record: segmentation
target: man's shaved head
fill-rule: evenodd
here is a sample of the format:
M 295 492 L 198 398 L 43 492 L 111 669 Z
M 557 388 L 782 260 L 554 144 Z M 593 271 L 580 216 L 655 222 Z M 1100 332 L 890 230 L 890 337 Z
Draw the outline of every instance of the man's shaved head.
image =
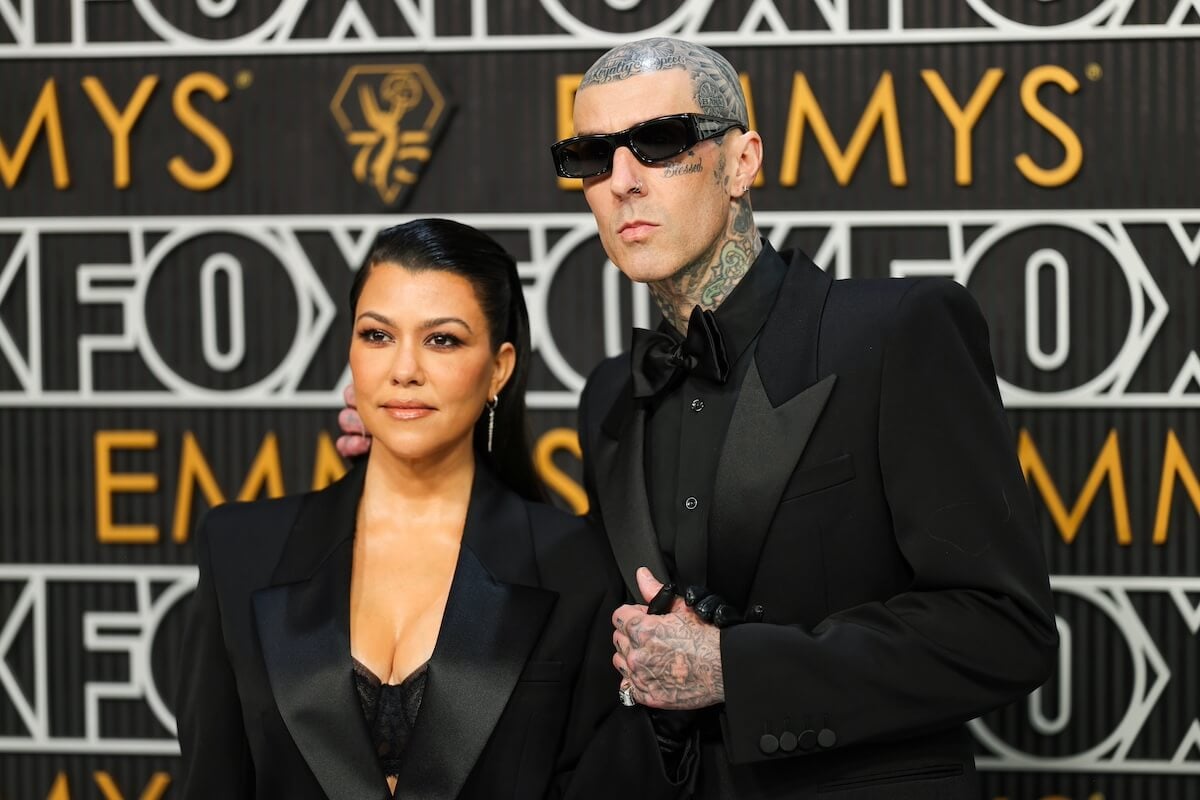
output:
M 746 105 L 738 74 L 727 60 L 718 53 L 706 47 L 677 39 L 660 37 L 645 39 L 618 46 L 601 56 L 585 73 L 579 88 L 619 81 L 638 75 L 674 69 L 686 71 L 690 77 L 694 99 L 704 114 L 736 120 L 748 126 Z

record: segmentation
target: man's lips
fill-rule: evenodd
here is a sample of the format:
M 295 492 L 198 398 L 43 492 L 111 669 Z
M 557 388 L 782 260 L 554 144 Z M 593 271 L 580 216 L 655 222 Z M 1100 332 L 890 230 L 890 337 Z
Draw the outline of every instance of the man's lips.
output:
M 628 242 L 641 240 L 650 235 L 658 226 L 651 222 L 640 220 L 634 220 L 621 225 L 618 230 L 618 234 L 621 239 Z

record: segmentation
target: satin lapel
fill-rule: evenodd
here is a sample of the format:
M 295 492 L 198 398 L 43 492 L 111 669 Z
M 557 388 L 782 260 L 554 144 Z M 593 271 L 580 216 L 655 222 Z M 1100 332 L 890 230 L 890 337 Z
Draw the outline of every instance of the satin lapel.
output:
M 635 574 L 638 567 L 646 566 L 662 581 L 670 580 L 659 546 L 650 511 L 644 470 L 646 413 L 644 406 L 632 402 L 632 387 L 630 383 L 618 395 L 612 411 L 606 418 L 592 456 L 602 519 L 613 553 L 630 594 L 640 602 L 641 598 Z
M 325 793 L 334 800 L 387 797 L 386 784 L 367 731 L 352 674 L 349 631 L 349 590 L 355 516 L 364 470 L 360 467 L 334 486 L 306 498 L 269 587 L 254 592 L 253 600 L 259 638 L 271 688 L 281 715 L 296 744 Z
M 709 542 L 709 572 L 711 583 L 737 605 L 744 605 L 756 572 L 762 545 L 784 486 L 796 466 L 836 381 L 836 375 L 830 375 L 777 408 L 772 408 L 759 376 L 756 364 L 752 364 L 743 383 L 718 466 L 716 481 L 716 501 L 710 513 Z
M 756 344 L 755 358 L 743 380 L 719 460 L 715 482 L 715 499 L 709 518 L 709 584 L 740 606 L 746 604 L 754 579 L 762 546 L 785 484 L 795 468 L 833 388 L 837 376 L 830 374 L 819 381 L 818 348 L 822 311 L 832 282 L 828 276 L 798 251 L 793 253 L 780 293 Z
M 505 708 L 525 664 L 558 598 L 556 593 L 522 583 L 537 583 L 537 570 L 526 508 L 516 495 L 503 489 L 481 465 L 477 471 L 463 541 L 414 732 L 403 755 L 396 797 L 409 800 L 458 797 Z
M 818 362 L 819 342 L 823 310 L 832 284 L 832 279 L 801 252 L 795 251 L 790 254 L 790 262 L 776 302 L 760 334 L 756 347 L 755 358 L 763 385 L 773 406 L 777 407 L 814 384 L 820 375 Z

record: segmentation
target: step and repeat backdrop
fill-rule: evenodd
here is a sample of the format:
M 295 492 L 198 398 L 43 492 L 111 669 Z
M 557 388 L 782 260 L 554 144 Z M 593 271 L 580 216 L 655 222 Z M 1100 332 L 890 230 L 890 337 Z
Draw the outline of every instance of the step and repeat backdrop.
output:
M 972 723 L 987 800 L 1191 800 L 1200 796 L 1200 1 L 1189 0 L 0 0 L 0 799 L 170 798 L 177 762 L 172 687 L 188 657 L 180 612 L 195 583 L 190 531 L 200 513 L 217 503 L 322 487 L 345 470 L 333 447 L 350 327 L 346 298 L 353 274 L 378 229 L 415 216 L 449 216 L 491 232 L 517 257 L 533 321 L 536 364 L 529 396 L 540 469 L 564 507 L 583 508 L 573 410 L 590 367 L 625 346 L 630 326 L 656 322 L 649 296 L 607 263 L 577 184 L 555 178 L 546 145 L 570 132 L 571 103 L 582 72 L 607 47 L 650 34 L 678 35 L 722 50 L 740 71 L 767 159 L 752 196 L 760 229 L 777 247 L 801 247 L 838 278 L 945 274 L 970 288 L 985 310 L 1014 439 L 1036 503 L 1056 596 L 1062 646 L 1056 676 L 1027 700 Z

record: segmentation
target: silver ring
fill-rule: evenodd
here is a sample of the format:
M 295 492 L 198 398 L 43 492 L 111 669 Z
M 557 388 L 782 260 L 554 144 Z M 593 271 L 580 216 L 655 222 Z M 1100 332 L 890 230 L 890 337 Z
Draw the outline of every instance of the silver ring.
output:
M 619 690 L 618 696 L 620 704 L 626 707 L 632 707 L 636 705 L 636 701 L 633 697 L 633 688 L 631 684 L 624 683 Z
M 635 194 L 640 194 L 642 190 L 642 185 L 640 181 L 635 184 L 635 186 L 630 189 L 630 193 Z

